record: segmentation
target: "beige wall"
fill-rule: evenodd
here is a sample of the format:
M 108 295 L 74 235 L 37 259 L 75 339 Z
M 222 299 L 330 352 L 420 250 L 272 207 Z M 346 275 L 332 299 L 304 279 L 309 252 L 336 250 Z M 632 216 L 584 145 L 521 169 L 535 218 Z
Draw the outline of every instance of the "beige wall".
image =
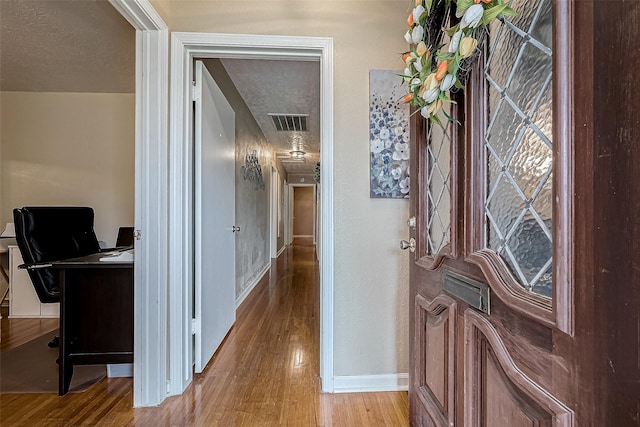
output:
M 1 177 L 0 224 L 12 220 L 12 208 L 29 205 L 85 205 L 95 209 L 95 228 L 98 239 L 114 245 L 119 226 L 134 224 L 134 125 L 135 103 L 134 94 L 2 92 L 0 105 Z
M 398 241 L 407 236 L 408 200 L 373 200 L 369 198 L 368 89 L 368 75 L 370 69 L 403 69 L 399 54 L 407 47 L 403 39 L 406 16 L 411 5 L 404 0 L 372 1 L 329 0 L 325 1 L 266 1 L 262 0 L 230 1 L 190 1 L 176 0 L 171 2 L 169 24 L 172 31 L 267 34 L 332 37 L 334 41 L 334 161 L 335 273 L 334 366 L 336 375 L 365 375 L 408 372 L 408 255 L 399 251 Z

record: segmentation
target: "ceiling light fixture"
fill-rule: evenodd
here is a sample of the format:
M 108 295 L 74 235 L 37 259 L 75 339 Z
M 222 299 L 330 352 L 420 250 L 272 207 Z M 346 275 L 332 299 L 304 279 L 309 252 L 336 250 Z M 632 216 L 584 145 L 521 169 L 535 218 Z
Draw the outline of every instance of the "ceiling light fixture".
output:
M 292 158 L 299 159 L 303 158 L 306 154 L 307 153 L 301 150 L 294 150 L 289 152 Z

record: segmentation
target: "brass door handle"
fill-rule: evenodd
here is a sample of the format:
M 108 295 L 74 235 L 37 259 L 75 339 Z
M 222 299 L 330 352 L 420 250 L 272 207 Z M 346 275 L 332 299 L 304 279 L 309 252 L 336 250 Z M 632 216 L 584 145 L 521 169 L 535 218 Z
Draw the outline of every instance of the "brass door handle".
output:
M 412 237 L 409 241 L 403 240 L 400 241 L 400 248 L 403 250 L 409 249 L 411 252 L 415 252 L 416 244 L 415 239 Z

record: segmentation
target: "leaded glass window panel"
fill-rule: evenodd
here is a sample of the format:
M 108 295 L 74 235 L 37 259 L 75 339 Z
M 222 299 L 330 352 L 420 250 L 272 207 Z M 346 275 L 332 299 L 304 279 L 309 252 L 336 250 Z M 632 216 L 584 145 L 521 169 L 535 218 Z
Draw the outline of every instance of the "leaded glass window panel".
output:
M 451 198 L 450 183 L 451 165 L 450 161 L 451 143 L 451 123 L 441 112 L 440 123 L 432 122 L 429 126 L 427 142 L 427 213 L 428 228 L 427 251 L 429 256 L 436 256 L 440 250 L 450 243 L 450 236 Z
M 488 121 L 484 142 L 487 164 L 485 211 L 487 227 L 486 246 L 496 252 L 505 262 L 518 282 L 527 290 L 540 295 L 552 297 L 552 118 L 552 0 L 514 0 L 510 3 L 519 16 L 494 21 L 489 30 L 489 54 L 485 71 L 488 90 Z

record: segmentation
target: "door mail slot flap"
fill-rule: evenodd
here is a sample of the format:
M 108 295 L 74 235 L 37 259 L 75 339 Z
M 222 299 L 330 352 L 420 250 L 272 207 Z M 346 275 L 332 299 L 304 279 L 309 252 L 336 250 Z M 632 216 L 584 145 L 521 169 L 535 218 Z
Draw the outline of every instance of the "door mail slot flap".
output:
M 473 307 L 487 314 L 490 314 L 490 289 L 486 284 L 479 282 L 458 274 L 447 271 L 442 275 L 442 288 L 449 293 Z

